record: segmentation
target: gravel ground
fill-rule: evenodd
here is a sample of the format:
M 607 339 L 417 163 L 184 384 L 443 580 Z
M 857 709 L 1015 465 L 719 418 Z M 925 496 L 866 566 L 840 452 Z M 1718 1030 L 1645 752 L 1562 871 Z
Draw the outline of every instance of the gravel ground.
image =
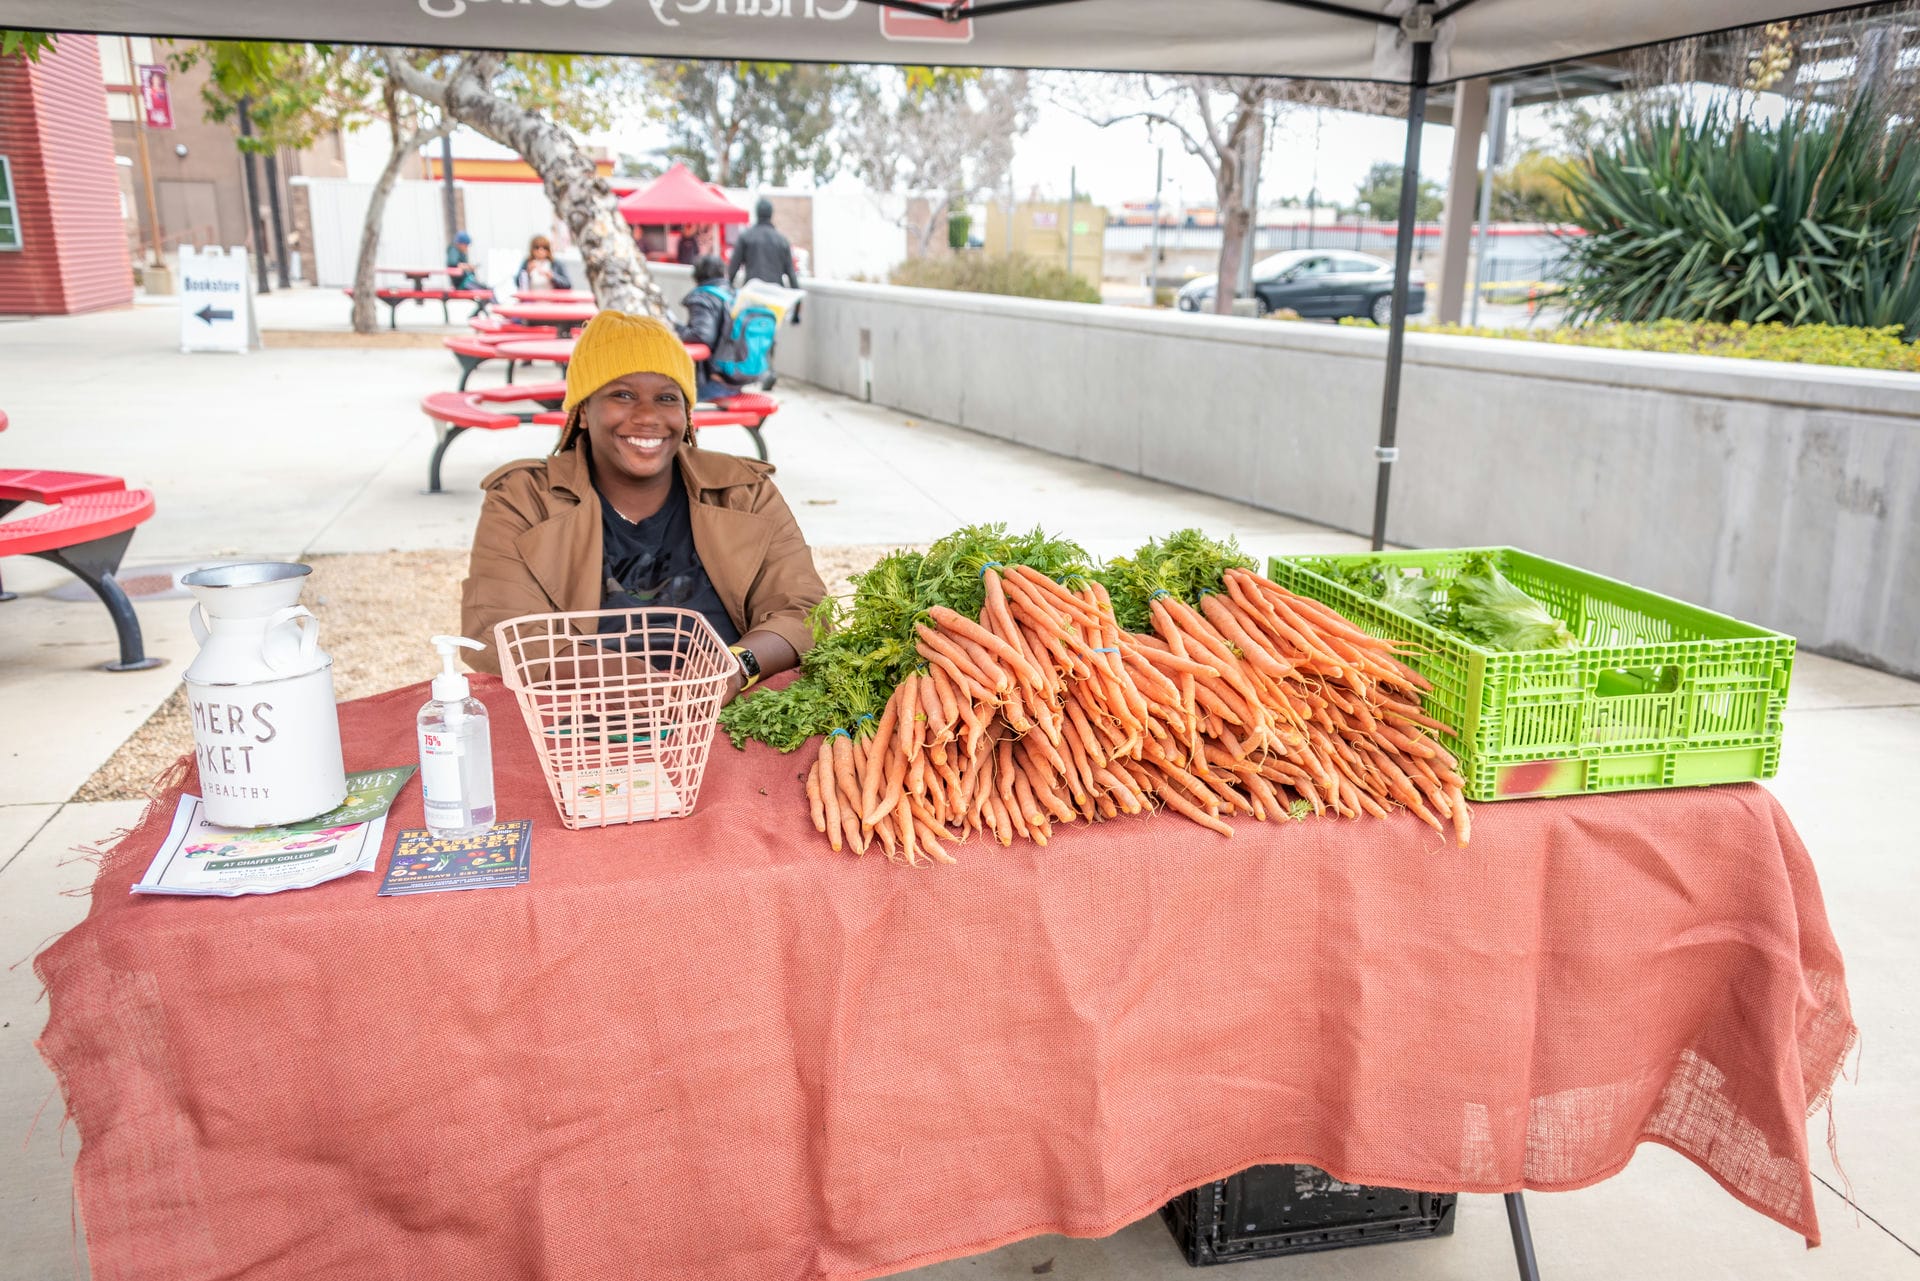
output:
M 438 550 L 312 557 L 313 573 L 302 599 L 319 621 L 321 645 L 333 658 L 336 698 L 354 699 L 430 679 L 438 670 L 437 656 L 426 639 L 433 634 L 458 633 L 460 584 L 466 572 L 466 552 Z M 192 735 L 183 688 L 178 688 L 74 795 L 76 802 L 146 798 L 149 784 L 183 754 L 192 751 Z M 815 547 L 815 562 L 831 594 L 850 592 L 849 576 L 867 569 L 890 548 L 882 546 Z

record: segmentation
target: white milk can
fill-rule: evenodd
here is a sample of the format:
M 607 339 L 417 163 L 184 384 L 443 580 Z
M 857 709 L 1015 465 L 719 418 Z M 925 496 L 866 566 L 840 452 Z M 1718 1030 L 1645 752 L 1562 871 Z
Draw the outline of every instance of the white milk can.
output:
M 261 827 L 300 821 L 325 813 L 344 802 L 346 787 L 329 655 L 317 647 L 317 620 L 298 602 L 308 565 L 267 562 L 221 566 L 194 572 L 180 579 L 198 599 L 189 621 L 202 648 L 185 673 L 202 796 L 208 821 L 227 827 Z

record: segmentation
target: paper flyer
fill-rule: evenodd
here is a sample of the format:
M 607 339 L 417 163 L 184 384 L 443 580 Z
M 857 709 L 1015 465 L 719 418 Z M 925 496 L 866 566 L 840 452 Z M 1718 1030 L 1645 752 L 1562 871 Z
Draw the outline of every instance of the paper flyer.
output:
M 141 879 L 130 888 L 133 893 L 214 896 L 237 896 L 307 888 L 359 871 L 372 871 L 383 843 L 386 812 L 415 769 L 407 766 L 348 775 L 348 794 L 342 805 L 325 815 L 289 825 L 252 829 L 221 828 L 206 821 L 201 797 L 181 796 L 169 834 Z
M 420 828 L 398 833 L 387 873 L 378 893 L 384 896 L 496 887 L 525 883 L 530 877 L 530 819 L 499 823 L 477 836 L 439 838 Z
M 676 816 L 682 808 L 679 793 L 657 760 L 636 760 L 628 766 L 560 773 L 558 780 L 561 806 L 571 818 L 628 820 Z

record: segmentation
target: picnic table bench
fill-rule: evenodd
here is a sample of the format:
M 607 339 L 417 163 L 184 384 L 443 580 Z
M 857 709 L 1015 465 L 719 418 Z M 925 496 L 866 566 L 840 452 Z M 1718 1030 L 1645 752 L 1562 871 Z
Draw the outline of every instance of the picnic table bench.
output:
M 528 424 L 563 426 L 566 418 L 558 409 L 566 394 L 564 381 L 468 391 L 433 392 L 420 403 L 435 433 L 436 445 L 430 461 L 428 494 L 442 493 L 441 463 L 453 440 L 470 430 L 500 430 Z M 762 394 L 744 394 L 694 408 L 691 422 L 696 431 L 723 426 L 741 426 L 749 432 L 761 462 L 769 459 L 761 428 L 779 408 L 779 402 Z M 518 402 L 538 406 L 530 410 L 506 410 L 497 406 Z
M 429 288 L 416 286 L 412 288 L 375 287 L 375 298 L 389 307 L 389 329 L 397 329 L 397 313 L 400 306 L 409 300 L 423 306 L 429 301 L 439 301 L 443 311 L 443 323 L 451 324 L 449 302 L 454 300 L 473 301 L 476 305 L 476 314 L 483 312 L 492 304 L 495 295 L 488 289 Z M 341 291 L 351 298 L 354 291 L 349 288 Z
M 562 337 L 569 337 L 574 330 L 584 326 L 597 314 L 597 307 L 589 301 L 584 303 L 518 303 L 500 304 L 493 309 L 495 314 L 506 319 L 530 325 L 552 326 L 558 329 Z
M 163 660 L 146 656 L 138 617 L 116 576 L 136 527 L 152 516 L 155 506 L 151 490 L 127 489 L 121 477 L 36 469 L 0 470 L 0 517 L 29 502 L 46 505 L 47 511 L 0 524 L 0 556 L 29 555 L 55 563 L 82 580 L 105 605 L 116 629 L 120 660 L 102 665 L 108 671 L 145 670 L 159 665 Z M 0 588 L 0 602 L 15 598 Z
M 507 383 L 514 382 L 514 368 L 521 361 L 502 355 L 498 347 L 510 337 L 501 333 L 501 329 L 513 329 L 512 342 L 554 337 L 557 331 L 517 326 L 499 326 L 485 330 L 477 330 L 472 336 L 454 336 L 443 340 L 443 345 L 453 353 L 462 372 L 456 389 L 464 391 L 471 374 L 485 363 L 497 359 L 507 359 Z

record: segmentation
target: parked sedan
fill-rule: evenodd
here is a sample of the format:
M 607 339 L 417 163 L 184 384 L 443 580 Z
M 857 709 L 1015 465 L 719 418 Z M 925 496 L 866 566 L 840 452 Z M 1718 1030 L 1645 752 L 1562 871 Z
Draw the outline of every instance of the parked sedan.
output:
M 1361 317 L 1385 326 L 1390 319 L 1393 267 L 1389 261 L 1352 251 L 1290 250 L 1255 262 L 1253 274 L 1254 295 L 1260 315 L 1285 308 L 1303 317 Z M 1192 280 L 1179 291 L 1176 301 L 1181 311 L 1212 311 L 1216 282 L 1214 275 Z M 1416 272 L 1409 282 L 1409 315 L 1418 315 L 1425 309 L 1424 279 Z

